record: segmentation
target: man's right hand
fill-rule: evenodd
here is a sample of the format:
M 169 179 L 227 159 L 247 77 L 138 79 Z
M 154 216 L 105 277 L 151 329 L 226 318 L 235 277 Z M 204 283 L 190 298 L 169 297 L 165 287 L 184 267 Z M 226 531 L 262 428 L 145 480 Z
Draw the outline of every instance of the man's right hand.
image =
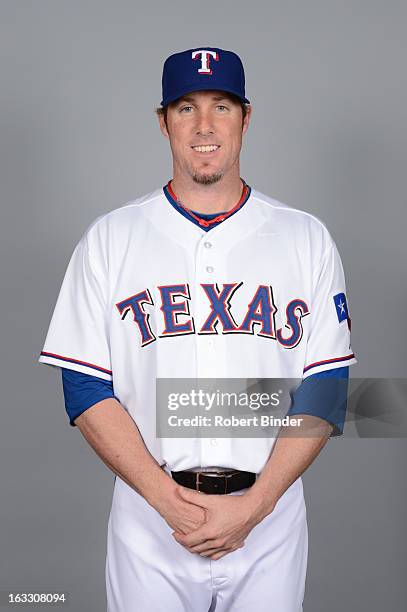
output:
M 186 535 L 203 525 L 206 521 L 205 510 L 201 507 L 182 499 L 178 492 L 182 487 L 169 476 L 152 456 L 147 449 L 136 423 L 116 398 L 107 398 L 92 406 L 76 418 L 75 422 L 82 434 L 98 455 L 111 470 L 138 493 L 144 497 L 147 502 L 161 514 L 173 531 Z
M 179 490 L 183 487 L 171 480 L 168 486 L 165 487 L 158 499 L 150 503 L 160 514 L 171 528 L 176 531 L 187 535 L 201 526 L 206 522 L 206 513 L 203 508 L 195 504 L 187 502 L 179 495 Z

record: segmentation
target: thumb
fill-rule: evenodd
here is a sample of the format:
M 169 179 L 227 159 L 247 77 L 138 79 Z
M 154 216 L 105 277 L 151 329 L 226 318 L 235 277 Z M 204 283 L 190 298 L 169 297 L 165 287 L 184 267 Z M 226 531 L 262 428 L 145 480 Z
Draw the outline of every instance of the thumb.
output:
M 207 507 L 206 499 L 206 495 L 204 493 L 197 491 L 181 486 L 180 486 L 178 490 L 179 494 L 185 501 L 198 505 L 202 507 Z

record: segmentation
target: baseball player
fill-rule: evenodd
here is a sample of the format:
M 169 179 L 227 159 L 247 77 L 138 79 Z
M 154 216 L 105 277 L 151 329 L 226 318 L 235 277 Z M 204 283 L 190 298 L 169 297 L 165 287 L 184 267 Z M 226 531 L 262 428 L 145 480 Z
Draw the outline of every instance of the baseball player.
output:
M 66 408 L 70 419 L 116 476 L 108 526 L 106 572 L 108 612 L 191 612 L 260 611 L 295 612 L 302 610 L 307 562 L 307 524 L 301 476 L 331 436 L 343 430 L 343 413 L 331 419 L 314 397 L 295 400 L 290 410 L 319 433 L 311 437 L 290 436 L 290 425 L 273 438 L 159 438 L 156 433 L 156 378 L 291 378 L 306 381 L 319 377 L 348 377 L 348 366 L 357 362 L 350 346 L 350 323 L 343 269 L 335 243 L 324 224 L 314 216 L 284 204 L 253 189 L 240 175 L 239 154 L 251 117 L 251 105 L 245 94 L 244 68 L 238 56 L 232 52 L 206 46 L 171 55 L 163 66 L 163 97 L 158 114 L 160 129 L 171 145 L 174 175 L 168 184 L 97 219 L 83 235 L 73 253 L 58 298 L 40 361 L 62 369 Z

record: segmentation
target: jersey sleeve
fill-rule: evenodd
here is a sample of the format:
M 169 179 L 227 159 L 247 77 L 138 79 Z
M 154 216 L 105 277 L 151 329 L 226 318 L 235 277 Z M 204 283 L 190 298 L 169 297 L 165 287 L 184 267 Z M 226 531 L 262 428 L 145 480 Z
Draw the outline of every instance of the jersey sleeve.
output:
M 314 281 L 310 311 L 310 329 L 307 342 L 305 363 L 303 373 L 303 379 L 312 374 L 336 368 L 348 366 L 357 362 L 351 347 L 350 333 L 351 329 L 351 320 L 346 295 L 346 290 L 343 266 L 335 243 L 329 235 L 329 244 L 321 260 L 321 265 Z
M 39 358 L 40 362 L 77 371 L 111 381 L 112 377 L 107 314 L 107 284 L 102 271 L 102 265 L 97 269 L 95 260 L 90 252 L 87 234 L 85 234 L 76 247 L 70 260 L 60 291 L 43 348 Z

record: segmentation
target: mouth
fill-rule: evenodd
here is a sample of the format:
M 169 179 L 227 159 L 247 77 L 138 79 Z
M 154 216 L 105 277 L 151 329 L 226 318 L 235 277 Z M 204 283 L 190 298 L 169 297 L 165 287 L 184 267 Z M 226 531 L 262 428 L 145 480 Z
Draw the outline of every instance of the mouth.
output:
M 216 151 L 220 148 L 220 145 L 213 144 L 209 144 L 207 145 L 198 145 L 190 147 L 196 152 L 199 153 L 212 153 Z

